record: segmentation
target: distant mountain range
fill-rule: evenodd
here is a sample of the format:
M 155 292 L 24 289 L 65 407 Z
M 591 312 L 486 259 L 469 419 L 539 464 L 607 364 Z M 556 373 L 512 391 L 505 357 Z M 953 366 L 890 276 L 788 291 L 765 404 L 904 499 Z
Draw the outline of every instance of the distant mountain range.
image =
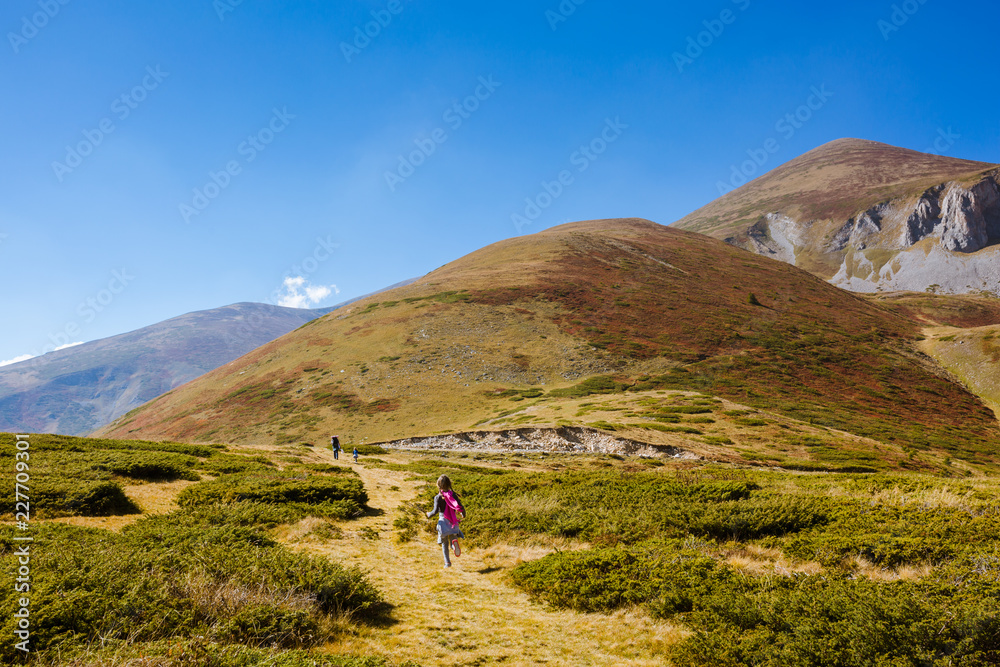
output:
M 798 266 L 848 290 L 863 292 L 906 290 L 956 294 L 985 292 L 1000 296 L 1000 165 L 926 154 L 866 140 L 842 139 L 821 146 L 728 193 L 674 224 L 677 228 L 704 233 L 750 251 Z
M 0 368 L 0 431 L 55 433 L 74 435 L 85 434 L 148 401 L 246 353 L 332 310 L 328 308 L 312 310 L 288 308 L 258 303 L 240 303 L 229 306 L 194 312 L 127 333 L 86 343 Z

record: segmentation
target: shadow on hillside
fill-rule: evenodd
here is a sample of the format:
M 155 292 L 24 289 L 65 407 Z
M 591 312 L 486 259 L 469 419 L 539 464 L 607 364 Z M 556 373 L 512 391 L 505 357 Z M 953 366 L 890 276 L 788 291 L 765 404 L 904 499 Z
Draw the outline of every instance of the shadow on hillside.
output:
M 399 624 L 401 621 L 393 615 L 397 606 L 387 601 L 381 603 L 366 611 L 364 615 L 354 615 L 352 620 L 357 623 L 371 628 L 386 629 L 391 628 Z

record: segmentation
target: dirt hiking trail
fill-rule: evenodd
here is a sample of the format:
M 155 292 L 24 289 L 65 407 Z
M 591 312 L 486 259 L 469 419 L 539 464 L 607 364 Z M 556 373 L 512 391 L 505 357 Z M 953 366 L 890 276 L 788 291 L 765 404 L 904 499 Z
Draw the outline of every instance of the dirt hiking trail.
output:
M 440 547 L 434 534 L 420 531 L 414 541 L 398 543 L 393 523 L 404 507 L 413 506 L 423 483 L 410 473 L 373 468 L 342 459 L 336 462 L 329 451 L 323 462 L 351 467 L 360 475 L 369 496 L 369 506 L 384 512 L 342 524 L 343 537 L 329 540 L 288 540 L 293 548 L 327 557 L 343 565 L 362 567 L 393 606 L 393 623 L 384 627 L 363 627 L 324 648 L 329 652 L 385 656 L 398 663 L 410 659 L 422 665 L 621 665 L 663 665 L 665 648 L 683 637 L 684 631 L 667 623 L 656 621 L 640 610 L 606 615 L 546 610 L 506 581 L 507 571 L 524 560 L 532 560 L 550 552 L 551 548 L 496 545 L 483 550 L 464 546 L 461 558 L 452 557 L 453 567 L 445 569 Z

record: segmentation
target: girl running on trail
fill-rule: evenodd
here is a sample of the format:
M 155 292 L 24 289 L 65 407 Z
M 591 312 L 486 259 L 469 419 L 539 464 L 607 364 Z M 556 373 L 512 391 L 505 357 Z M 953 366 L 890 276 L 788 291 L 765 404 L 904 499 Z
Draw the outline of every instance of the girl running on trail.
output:
M 464 534 L 458 526 L 461 519 L 457 516 L 460 512 L 465 517 L 465 510 L 460 501 L 457 494 L 453 491 L 450 478 L 442 474 L 437 481 L 439 492 L 434 499 L 434 505 L 431 511 L 427 513 L 427 517 L 431 518 L 436 514 L 440 515 L 437 525 L 438 543 L 442 545 L 445 567 L 451 567 L 450 552 L 449 546 L 453 548 L 455 557 L 459 557 L 461 552 L 458 538 L 464 538 Z

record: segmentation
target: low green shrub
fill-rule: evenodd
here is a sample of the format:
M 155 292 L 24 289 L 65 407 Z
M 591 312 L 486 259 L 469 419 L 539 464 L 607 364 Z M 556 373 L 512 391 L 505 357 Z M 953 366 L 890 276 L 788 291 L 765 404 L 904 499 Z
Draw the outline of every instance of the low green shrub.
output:
M 106 471 L 114 475 L 149 481 L 171 481 L 179 479 L 197 481 L 201 478 L 192 470 L 199 460 L 194 457 L 175 453 L 144 451 L 131 451 L 118 450 L 104 452 L 88 457 L 94 470 Z
M 549 396 L 556 397 L 583 397 L 594 394 L 598 394 L 621 393 L 631 386 L 631 383 L 625 383 L 616 381 L 612 376 L 595 376 L 589 378 L 574 386 L 561 389 L 555 389 L 549 392 Z
M 401 508 L 400 515 L 393 522 L 393 527 L 397 530 L 396 537 L 397 542 L 402 543 L 414 540 L 417 536 L 421 529 L 427 525 L 426 517 L 423 511 L 416 505 L 406 505 Z
M 315 637 L 320 634 L 320 627 L 315 618 L 303 609 L 284 609 L 275 605 L 263 604 L 252 604 L 241 607 L 236 613 L 219 623 L 212 634 L 218 640 L 234 642 L 251 646 L 298 647 L 310 645 Z
M 750 579 L 717 568 L 718 573 L 683 619 L 695 629 L 695 634 L 678 644 L 671 653 L 672 662 L 678 666 L 746 664 L 777 666 L 784 665 L 994 665 L 1000 658 L 1000 610 L 995 591 L 959 592 L 936 583 L 875 582 L 864 579 L 814 576 L 796 578 Z M 675 613 L 670 605 L 662 606 L 655 601 L 651 606 L 652 613 L 669 617 Z
M 814 508 L 772 498 L 752 499 L 757 484 L 743 480 L 726 480 L 685 483 L 654 472 L 630 473 L 610 473 L 599 471 L 580 472 L 461 476 L 453 479 L 465 502 L 477 508 L 464 523 L 473 542 L 516 540 L 532 533 L 610 542 L 634 543 L 657 537 L 676 537 L 691 533 L 707 536 L 754 536 L 779 534 L 818 522 L 823 518 Z
M 765 420 L 756 418 L 736 418 L 734 421 L 737 425 L 754 427 L 765 426 L 769 423 Z
M 219 475 L 239 473 L 266 473 L 275 469 L 275 464 L 263 456 L 252 456 L 224 453 L 218 453 L 199 463 L 197 468 L 213 475 Z
M 510 579 L 534 598 L 555 607 L 587 612 L 606 612 L 643 603 L 653 616 L 680 620 L 695 633 L 671 648 L 671 664 L 688 666 L 731 665 L 992 665 L 1000 658 L 1000 587 L 995 578 L 973 581 L 957 590 L 943 581 L 887 583 L 839 576 L 750 577 L 675 542 L 649 545 L 638 549 L 592 549 L 580 552 L 559 552 L 513 569 Z
M 30 438 L 31 452 L 78 452 L 116 450 L 166 452 L 206 458 L 218 452 L 223 446 L 194 445 L 181 443 L 134 440 L 116 440 L 100 438 L 93 438 L 48 434 L 31 434 Z M 13 441 L 13 435 L 0 433 L 0 439 Z M 11 455 L 5 448 L 4 455 Z
M 651 430 L 656 430 L 662 432 L 671 432 L 693 434 L 701 435 L 702 431 L 695 427 L 679 425 L 675 426 L 669 426 L 664 424 L 654 423 L 633 423 L 628 425 L 631 426 Z
M 342 567 L 327 559 L 295 553 L 273 541 L 257 526 L 212 523 L 225 516 L 218 508 L 192 513 L 181 511 L 168 515 L 143 518 L 119 533 L 48 523 L 37 524 L 32 536 L 32 649 L 37 650 L 91 646 L 109 641 L 146 642 L 176 638 L 214 637 L 219 641 L 290 647 L 324 644 L 346 621 L 381 620 L 389 609 L 382 596 L 359 569 Z M 13 637 L 17 593 L 10 586 L 0 591 L 0 632 Z M 6 527 L 0 571 L 13 582 L 17 559 L 8 556 L 14 547 Z M 17 653 L 10 641 L 0 646 L 0 660 L 12 661 Z
M 350 468 L 345 466 L 332 464 L 320 463 L 305 463 L 300 465 L 288 468 L 284 471 L 287 473 L 292 470 L 302 470 L 334 475 L 355 475 L 356 473 Z
M 648 413 L 648 416 L 658 417 L 663 416 L 668 416 L 676 414 L 698 414 L 713 413 L 712 408 L 702 405 L 694 405 L 686 406 L 661 406 Z
M 32 513 L 41 518 L 75 515 L 98 516 L 133 513 L 139 510 L 126 496 L 117 482 L 121 478 L 142 481 L 161 482 L 181 479 L 193 481 L 199 480 L 198 470 L 217 475 L 227 471 L 240 472 L 262 472 L 274 469 L 265 457 L 250 457 L 225 453 L 221 445 L 188 445 L 180 443 L 114 440 L 33 433 L 30 437 L 30 467 L 32 483 Z M 0 465 L 13 465 L 14 435 L 0 433 Z M 13 494 L 13 476 L 0 478 L 0 490 Z
M 49 477 L 43 477 L 31 485 L 31 505 L 34 509 L 34 514 L 41 518 L 47 518 L 63 516 L 110 516 L 137 513 L 141 511 L 125 494 L 122 488 L 117 483 L 106 481 L 81 481 L 53 479 Z
M 182 508 L 221 503 L 255 502 L 278 504 L 286 504 L 292 508 L 316 516 L 343 518 L 359 515 L 368 500 L 363 484 L 356 476 L 304 476 L 290 477 L 277 474 L 268 476 L 235 474 L 223 476 L 211 481 L 203 482 L 187 487 L 178 495 L 177 502 Z

